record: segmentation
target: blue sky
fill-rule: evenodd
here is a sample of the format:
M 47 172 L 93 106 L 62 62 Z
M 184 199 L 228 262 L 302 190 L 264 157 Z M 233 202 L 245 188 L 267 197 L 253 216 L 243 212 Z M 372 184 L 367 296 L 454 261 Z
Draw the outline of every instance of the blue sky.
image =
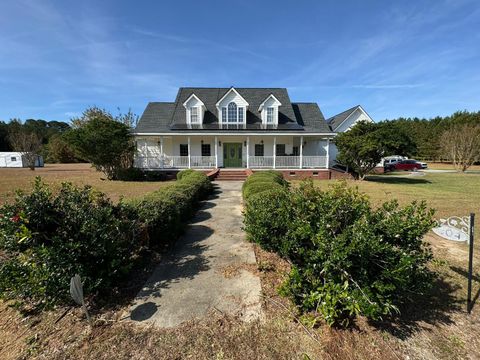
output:
M 480 111 L 480 2 L 476 0 L 400 1 L 208 1 L 84 1 L 2 0 L 0 7 L 0 119 L 7 120 L 14 117 L 68 120 L 90 105 L 96 105 L 115 112 L 118 106 L 125 112 L 129 108 L 140 115 L 148 101 L 173 101 L 179 86 L 246 87 L 288 87 L 292 101 L 317 101 L 326 118 L 360 103 L 375 120 L 405 116 L 431 117 L 450 114 L 457 110 Z

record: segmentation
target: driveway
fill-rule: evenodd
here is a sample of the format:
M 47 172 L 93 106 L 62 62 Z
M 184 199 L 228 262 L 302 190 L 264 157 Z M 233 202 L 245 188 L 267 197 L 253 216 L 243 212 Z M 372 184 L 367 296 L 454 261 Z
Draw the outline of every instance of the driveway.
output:
M 246 322 L 261 317 L 261 288 L 260 279 L 248 269 L 256 269 L 256 260 L 252 245 L 246 242 L 242 226 L 241 188 L 242 182 L 228 181 L 216 183 L 215 194 L 202 204 L 201 208 L 187 228 L 185 233 L 178 241 L 172 252 L 161 262 L 136 298 L 130 312 L 130 320 L 138 322 L 153 324 L 160 327 L 174 327 L 188 320 L 204 318 L 211 310 L 242 317 Z

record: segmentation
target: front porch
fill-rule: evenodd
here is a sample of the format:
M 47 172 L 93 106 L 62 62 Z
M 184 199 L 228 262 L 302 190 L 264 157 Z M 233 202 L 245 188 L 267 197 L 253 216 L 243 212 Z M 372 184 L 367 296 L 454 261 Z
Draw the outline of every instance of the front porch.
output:
M 134 167 L 151 170 L 174 169 L 183 169 L 187 168 L 200 169 L 227 168 L 262 169 L 276 169 L 280 170 L 299 169 L 328 169 L 330 161 L 329 156 L 330 138 L 315 136 L 274 135 L 230 136 L 226 135 L 218 136 L 205 136 L 200 134 L 189 136 L 174 135 L 170 136 L 154 136 L 136 138 L 137 152 Z

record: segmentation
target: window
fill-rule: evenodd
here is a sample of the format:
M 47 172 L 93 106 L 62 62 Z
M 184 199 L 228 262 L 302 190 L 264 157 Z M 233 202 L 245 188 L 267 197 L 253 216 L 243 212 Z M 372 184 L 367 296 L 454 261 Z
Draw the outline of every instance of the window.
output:
M 191 107 L 190 110 L 190 122 L 193 123 L 198 123 L 199 121 L 198 111 L 198 107 Z
M 293 151 L 293 156 L 299 156 L 299 146 L 293 146 L 293 150 L 292 153 Z
M 283 156 L 287 155 L 285 153 L 285 144 L 277 144 L 276 147 L 276 156 Z
M 17 160 L 17 158 L 15 157 L 11 157 L 11 161 L 14 162 L 18 161 Z
M 262 144 L 255 144 L 255 156 L 264 156 L 264 145 Z
M 272 107 L 268 107 L 267 110 L 267 123 L 270 124 L 274 122 L 274 108 Z
M 228 122 L 237 122 L 238 117 L 237 116 L 237 105 L 233 102 L 232 102 L 228 104 Z
M 243 123 L 244 119 L 244 108 L 242 107 L 238 107 L 238 122 Z
M 211 156 L 211 148 L 210 144 L 202 144 L 201 147 L 201 156 Z
M 188 153 L 188 144 L 180 144 L 180 156 L 186 156 L 190 155 Z
M 227 122 L 227 107 L 222 107 L 222 121 L 223 123 Z

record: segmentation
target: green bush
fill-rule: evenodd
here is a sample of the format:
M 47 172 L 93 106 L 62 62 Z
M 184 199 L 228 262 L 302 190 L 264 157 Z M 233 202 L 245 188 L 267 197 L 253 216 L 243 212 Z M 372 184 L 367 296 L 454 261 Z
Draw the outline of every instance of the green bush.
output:
M 325 191 L 315 188 L 312 182 L 304 182 L 301 186 L 290 191 L 265 191 L 248 199 L 245 213 L 245 227 L 249 238 L 269 250 L 274 250 L 292 263 L 292 270 L 281 290 L 283 294 L 291 298 L 303 312 L 323 317 L 328 324 L 343 323 L 358 315 L 363 315 L 373 320 L 398 312 L 401 304 L 409 301 L 414 294 L 420 294 L 431 285 L 432 275 L 427 266 L 433 255 L 422 240 L 424 234 L 434 225 L 433 210 L 427 209 L 425 203 L 413 203 L 401 209 L 396 201 L 384 203 L 379 209 L 373 209 L 367 197 L 344 183 L 338 184 Z
M 196 172 L 189 172 L 178 181 L 136 200 L 114 204 L 103 194 L 95 191 L 89 187 L 79 188 L 65 182 L 58 193 L 53 194 L 48 187 L 37 177 L 31 194 L 18 194 L 14 202 L 0 207 L 0 297 L 6 299 L 18 299 L 41 308 L 59 304 L 69 303 L 69 283 L 72 276 L 79 273 L 84 283 L 84 292 L 87 296 L 108 290 L 130 271 L 143 245 L 163 246 L 176 240 L 182 229 L 182 223 L 192 215 L 199 201 L 211 191 L 211 183 L 206 175 Z
M 284 187 L 288 186 L 288 182 L 284 179 L 281 173 L 269 170 L 270 171 L 264 171 L 256 172 L 248 177 L 244 183 L 242 187 L 242 192 L 243 198 L 247 201 L 250 196 L 258 193 L 272 189 L 279 191 Z
M 179 235 L 183 228 L 182 223 L 192 216 L 199 201 L 205 198 L 212 191 L 212 184 L 206 175 L 200 172 L 192 170 L 185 170 L 178 173 L 178 180 L 170 185 L 151 193 L 140 199 L 133 200 L 125 203 L 124 206 L 131 215 L 137 219 L 141 223 L 147 238 L 145 240 L 148 245 L 154 247 L 159 247 L 167 245 L 173 242 Z
M 21 299 L 32 303 L 40 307 L 47 307 L 58 302 L 67 302 L 69 298 L 69 283 L 72 276 L 78 273 L 84 282 L 85 293 L 90 294 L 108 288 L 129 271 L 133 263 L 131 259 L 138 249 L 132 236 L 133 229 L 131 220 L 122 212 L 121 206 L 113 205 L 103 194 L 93 191 L 90 187 L 78 188 L 68 183 L 62 184 L 59 192 L 53 195 L 48 186 L 37 177 L 31 194 L 18 194 L 13 204 L 0 207 L 0 250 L 4 256 L 0 264 L 0 297 L 8 299 Z

